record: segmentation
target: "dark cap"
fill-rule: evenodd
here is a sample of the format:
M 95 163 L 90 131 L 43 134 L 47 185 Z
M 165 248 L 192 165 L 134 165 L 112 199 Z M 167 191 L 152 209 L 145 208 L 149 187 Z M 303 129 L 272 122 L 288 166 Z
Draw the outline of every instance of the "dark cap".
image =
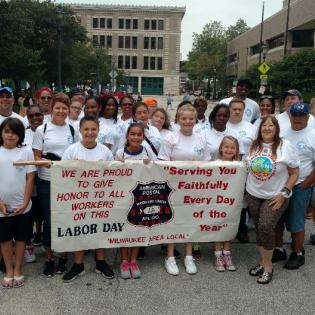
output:
M 283 99 L 287 98 L 285 97 L 288 96 L 298 96 L 300 101 L 301 99 L 302 101 L 302 95 L 298 90 L 294 89 L 291 89 L 287 91 L 283 94 Z
M 252 83 L 247 79 L 240 79 L 239 81 L 238 79 L 237 86 L 243 85 L 247 85 L 250 90 L 252 87 Z
M 310 109 L 308 104 L 300 102 L 293 103 L 290 109 L 290 113 L 293 114 L 303 114 L 308 115 L 310 113 Z

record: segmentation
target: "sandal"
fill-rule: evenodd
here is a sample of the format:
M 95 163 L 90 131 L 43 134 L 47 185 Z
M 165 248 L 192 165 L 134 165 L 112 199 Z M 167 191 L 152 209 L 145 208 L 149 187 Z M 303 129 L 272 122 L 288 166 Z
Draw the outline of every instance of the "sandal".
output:
M 264 270 L 262 265 L 259 264 L 249 270 L 249 275 L 254 276 L 261 276 L 263 274 Z
M 19 275 L 21 276 L 14 276 L 13 279 L 13 286 L 14 288 L 18 288 L 24 286 L 25 282 L 24 275 Z
M 5 276 L 2 281 L 1 283 L 2 289 L 9 289 L 13 288 L 13 282 L 14 278 L 12 277 Z
M 267 284 L 272 280 L 273 274 L 273 270 L 272 272 L 268 272 L 264 271 L 261 276 L 257 279 L 257 283 L 262 284 Z

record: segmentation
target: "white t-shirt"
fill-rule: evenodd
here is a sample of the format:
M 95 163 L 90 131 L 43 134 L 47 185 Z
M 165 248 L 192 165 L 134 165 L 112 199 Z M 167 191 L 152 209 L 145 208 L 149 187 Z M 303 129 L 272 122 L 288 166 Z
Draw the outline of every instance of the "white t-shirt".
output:
M 23 124 L 25 128 L 28 126 L 27 120 L 26 120 L 21 116 L 14 112 L 11 112 L 13 113 L 9 116 L 4 116 L 0 114 L 0 126 L 4 120 L 8 118 L 16 118 L 20 120 Z
M 207 117 L 203 117 L 205 118 L 201 120 L 198 120 L 194 127 L 194 131 L 199 132 L 205 130 L 209 130 L 211 128 L 209 120 Z
M 114 144 L 112 132 L 111 128 L 106 124 L 104 122 L 104 118 L 99 118 L 99 132 L 97 138 L 97 142 L 101 143 L 102 144 L 107 144 L 112 145 Z
M 45 155 L 49 152 L 55 154 L 61 158 L 65 150 L 72 144 L 79 141 L 79 136 L 78 132 L 74 129 L 74 138 L 72 136 L 70 128 L 68 123 L 62 126 L 56 125 L 48 121 L 45 133 L 44 134 L 44 129 L 46 124 L 40 126 L 36 129 L 33 141 L 32 148 L 42 151 L 42 154 Z M 38 167 L 38 174 L 39 178 L 43 180 L 50 181 L 50 169 L 43 167 Z
M 129 125 L 129 124 L 133 122 L 133 118 L 132 117 L 126 120 L 122 120 L 121 117 L 121 115 L 118 116 L 118 121 L 119 123 L 123 123 L 127 125 L 128 127 Z
M 119 149 L 116 154 L 116 160 L 142 160 L 144 159 L 157 160 L 156 156 L 153 151 L 149 148 L 147 148 L 144 146 L 142 144 L 139 151 L 134 153 L 127 150 L 129 149 L 125 148 L 127 147 Z
M 160 133 L 157 128 L 149 124 L 147 128 L 145 128 L 145 136 L 154 146 L 157 152 L 159 152 L 162 140 L 161 137 Z M 145 139 L 142 144 L 143 145 L 147 148 L 150 147 L 151 149 L 151 147 L 147 141 Z
M 253 100 L 249 98 L 247 98 L 243 101 L 245 102 L 245 107 L 243 119 L 249 122 L 251 122 L 259 118 L 260 116 L 260 109 L 258 103 Z M 229 97 L 231 98 L 226 98 L 221 100 L 219 103 L 229 105 L 230 101 L 235 97 Z
M 164 138 L 168 135 L 172 133 L 172 130 L 166 129 L 162 129 L 161 128 L 160 133 L 161 136 L 162 142 Z
M 25 131 L 25 133 L 24 144 L 31 147 L 32 148 L 33 139 L 35 134 L 35 132 L 30 128 L 32 127 L 28 126 Z
M 242 148 L 242 150 L 245 156 L 248 154 L 250 146 L 253 140 L 255 139 L 256 135 L 256 127 L 252 124 L 247 121 L 243 120 L 240 123 L 234 124 L 230 122 L 227 123 L 227 128 L 228 128 L 233 131 L 237 134 L 237 138 L 239 141 Z
M 290 128 L 291 130 L 291 126 L 290 117 L 289 115 L 286 111 L 282 113 L 275 116 L 278 121 L 280 129 L 280 137 L 282 137 L 287 133 Z M 310 115 L 309 114 L 308 125 L 309 126 L 315 129 L 315 120 L 314 116 Z
M 300 169 L 299 178 L 296 184 L 301 182 L 313 171 L 315 164 L 315 129 L 312 128 L 308 126 L 302 130 L 296 131 L 290 128 L 284 136 L 284 139 L 287 139 L 297 150 L 300 162 Z
M 163 141 L 159 152 L 158 159 L 162 160 L 173 161 L 200 161 L 205 160 L 210 161 L 211 159 L 210 149 L 207 145 L 205 138 L 198 134 L 194 133 L 189 136 L 184 135 L 181 131 L 175 131 L 167 136 Z
M 92 161 L 109 160 L 113 160 L 114 158 L 112 153 L 110 149 L 109 149 L 105 146 L 97 142 L 95 147 L 90 149 L 83 146 L 81 142 L 77 142 L 68 147 L 62 156 L 62 160 L 83 160 Z
M 279 193 L 285 185 L 289 177 L 288 167 L 295 168 L 300 165 L 298 155 L 294 147 L 287 140 L 283 140 L 283 144 L 278 147 L 276 160 L 272 157 L 271 150 L 272 144 L 263 144 L 262 152 L 250 154 L 246 159 L 248 174 L 246 185 L 246 191 L 257 198 L 270 199 Z
M 8 205 L 10 209 L 16 209 L 22 206 L 24 201 L 25 190 L 26 184 L 26 174 L 37 171 L 36 170 L 35 166 L 13 166 L 13 161 L 30 161 L 34 160 L 34 156 L 32 151 L 30 147 L 25 146 L 17 148 L 11 149 L 7 149 L 2 146 L 0 148 L 0 172 L 1 176 L 0 187 L 0 200 L 7 205 Z M 31 201 L 30 201 L 24 213 L 26 213 L 30 210 L 31 206 Z M 0 211 L 0 217 L 4 216 Z

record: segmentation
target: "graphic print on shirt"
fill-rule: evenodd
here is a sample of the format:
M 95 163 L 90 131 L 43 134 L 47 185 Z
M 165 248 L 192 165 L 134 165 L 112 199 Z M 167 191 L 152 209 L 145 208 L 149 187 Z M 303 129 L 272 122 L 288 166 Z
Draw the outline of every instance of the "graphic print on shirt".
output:
M 127 219 L 129 223 L 136 226 L 140 226 L 151 227 L 155 225 L 163 224 L 169 222 L 173 217 L 173 211 L 169 202 L 169 197 L 173 190 L 168 184 L 167 182 L 155 182 L 154 181 L 147 183 L 137 183 L 136 187 L 130 192 L 133 194 L 133 204 L 130 209 L 128 213 Z
M 202 156 L 204 153 L 204 148 L 200 145 L 195 145 L 193 149 L 195 153 L 199 156 Z
M 265 181 L 269 179 L 275 174 L 276 170 L 276 162 L 271 153 L 272 153 L 270 148 L 263 148 L 262 152 L 260 152 L 253 157 L 250 161 L 249 170 L 255 178 L 261 181 Z

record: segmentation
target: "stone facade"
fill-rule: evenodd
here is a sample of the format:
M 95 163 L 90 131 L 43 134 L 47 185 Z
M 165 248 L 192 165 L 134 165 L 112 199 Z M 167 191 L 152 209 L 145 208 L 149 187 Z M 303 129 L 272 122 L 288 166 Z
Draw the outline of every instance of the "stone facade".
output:
M 177 95 L 179 91 L 179 72 L 180 56 L 181 22 L 185 12 L 185 7 L 134 6 L 116 5 L 98 5 L 72 4 L 71 6 L 82 26 L 86 28 L 88 35 L 92 41 L 96 42 L 107 51 L 116 67 L 124 70 L 129 79 L 129 84 L 133 86 L 134 93 L 138 91 L 144 94 L 164 94 L 171 93 Z

